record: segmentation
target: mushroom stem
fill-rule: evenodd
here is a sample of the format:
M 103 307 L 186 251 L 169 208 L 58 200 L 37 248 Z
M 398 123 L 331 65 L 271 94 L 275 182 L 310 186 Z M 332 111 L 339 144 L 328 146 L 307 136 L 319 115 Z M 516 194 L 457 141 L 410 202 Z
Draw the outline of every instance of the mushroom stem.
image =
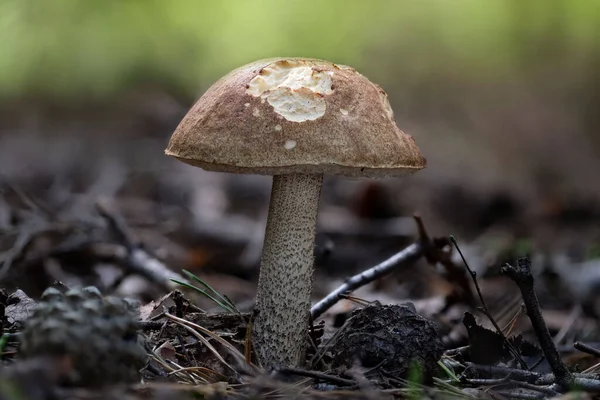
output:
M 273 182 L 259 277 L 256 305 L 257 314 L 253 326 L 253 342 L 259 362 L 264 367 L 278 368 L 298 366 L 302 359 L 304 352 L 309 323 L 311 294 L 313 281 L 315 236 L 319 201 L 323 178 L 323 174 L 287 174 L 273 176 Z

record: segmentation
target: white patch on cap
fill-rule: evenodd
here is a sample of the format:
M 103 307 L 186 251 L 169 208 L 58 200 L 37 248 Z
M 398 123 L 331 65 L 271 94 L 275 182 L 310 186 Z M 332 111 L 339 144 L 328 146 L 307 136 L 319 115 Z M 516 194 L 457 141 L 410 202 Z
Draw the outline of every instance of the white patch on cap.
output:
M 245 103 L 244 105 L 245 107 L 249 107 L 250 105 L 250 103 Z
M 276 124 L 274 128 L 275 130 L 276 131 L 280 131 L 282 130 L 282 126 L 278 124 L 277 125 Z
M 253 116 L 258 117 L 260 116 L 260 112 L 258 108 L 254 108 L 253 112 Z
M 290 150 L 294 149 L 296 147 L 297 143 L 295 140 L 286 140 L 285 144 L 284 145 L 285 149 Z
M 250 81 L 246 93 L 255 97 L 261 97 L 262 102 L 266 100 L 274 108 L 275 112 L 290 121 L 299 122 L 318 119 L 325 114 L 326 102 L 323 97 L 333 93 L 331 78 L 334 72 L 328 71 L 320 71 L 304 61 L 294 60 L 283 60 L 274 63 L 262 69 L 260 73 Z
M 341 108 L 340 109 L 341 114 L 346 115 L 348 115 L 348 110 Z

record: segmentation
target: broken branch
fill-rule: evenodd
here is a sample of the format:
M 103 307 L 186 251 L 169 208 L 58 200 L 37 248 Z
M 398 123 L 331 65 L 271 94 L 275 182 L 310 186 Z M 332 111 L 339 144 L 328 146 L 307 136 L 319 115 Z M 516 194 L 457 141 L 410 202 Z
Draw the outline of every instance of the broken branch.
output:
M 562 361 L 552 338 L 543 318 L 537 296 L 534 287 L 534 279 L 531 270 L 531 265 L 528 258 L 520 258 L 517 262 L 517 266 L 515 267 L 507 263 L 502 268 L 502 272 L 506 274 L 520 289 L 530 321 L 547 360 L 556 378 L 556 383 L 560 386 L 563 391 L 569 390 L 572 386 L 574 382 L 574 377 Z
M 352 291 L 369 283 L 383 276 L 400 267 L 415 261 L 423 255 L 425 251 L 426 245 L 419 240 L 381 263 L 350 278 L 343 284 L 330 293 L 311 308 L 311 315 L 313 319 L 317 318 L 339 301 L 341 295 L 347 292 Z
M 130 230 L 123 219 L 102 202 L 97 202 L 96 206 L 101 216 L 107 220 L 109 227 L 115 236 L 123 244 L 127 252 L 123 265 L 131 272 L 140 275 L 152 282 L 161 286 L 164 290 L 169 291 L 174 289 L 178 286 L 171 279 L 185 282 L 189 281 L 179 274 L 171 270 L 164 264 L 144 250 L 141 243 Z

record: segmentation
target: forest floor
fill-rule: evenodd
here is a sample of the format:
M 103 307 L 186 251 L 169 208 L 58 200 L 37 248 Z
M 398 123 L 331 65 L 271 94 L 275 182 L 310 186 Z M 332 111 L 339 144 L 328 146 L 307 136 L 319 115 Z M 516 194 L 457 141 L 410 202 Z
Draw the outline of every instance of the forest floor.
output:
M 40 110 L 12 114 L 4 109 L 0 145 L 0 300 L 3 309 L 0 399 L 201 398 L 219 399 L 282 398 L 494 398 L 566 398 L 576 392 L 581 399 L 600 392 L 600 326 L 597 289 L 600 279 L 600 205 L 584 197 L 549 194 L 525 198 L 507 188 L 485 189 L 458 178 L 369 181 L 326 177 L 322 196 L 316 250 L 311 336 L 303 367 L 267 371 L 256 364 L 249 333 L 270 191 L 270 177 L 229 175 L 202 171 L 171 160 L 163 153 L 168 137 L 185 109 L 158 95 L 150 112 L 144 109 L 103 118 L 103 110 Z M 48 286 L 62 291 L 94 285 L 105 295 L 139 300 L 140 331 L 149 357 L 138 382 L 92 388 L 63 385 L 78 364 L 57 358 L 28 361 L 21 357 L 19 336 Z

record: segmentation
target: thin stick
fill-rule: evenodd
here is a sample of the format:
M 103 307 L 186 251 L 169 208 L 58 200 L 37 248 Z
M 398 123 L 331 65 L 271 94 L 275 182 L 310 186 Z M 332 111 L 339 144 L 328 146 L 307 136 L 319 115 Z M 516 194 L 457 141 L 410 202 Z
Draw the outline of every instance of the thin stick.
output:
M 525 389 L 539 392 L 543 393 L 547 395 L 554 396 L 558 395 L 559 393 L 551 389 L 546 386 L 541 386 L 521 381 L 509 379 L 507 376 L 503 378 L 481 379 L 465 379 L 466 382 L 472 385 L 483 386 L 489 386 L 500 387 L 504 386 L 515 387 L 519 387 Z
M 127 255 L 124 261 L 125 265 L 131 273 L 135 273 L 144 277 L 150 281 L 159 285 L 167 291 L 175 289 L 178 285 L 171 280 L 175 280 L 190 284 L 189 281 L 179 274 L 171 270 L 164 264 L 144 250 L 142 244 L 129 228 L 121 216 L 110 209 L 107 204 L 101 202 L 97 202 L 96 207 L 101 216 L 105 218 L 111 230 L 119 242 L 123 244 L 127 251 Z
M 556 383 L 560 386 L 563 391 L 569 390 L 572 386 L 574 382 L 574 377 L 562 361 L 552 338 L 544 320 L 536 293 L 534 287 L 534 279 L 531 270 L 531 265 L 528 258 L 519 258 L 516 268 L 509 264 L 505 264 L 502 268 L 502 272 L 506 274 L 519 288 L 521 292 L 525 306 L 533 328 L 548 362 L 556 378 Z
M 465 363 L 466 369 L 471 369 L 481 373 L 492 376 L 500 376 L 506 379 L 510 379 L 528 382 L 534 384 L 545 384 L 547 385 L 553 383 L 554 377 L 549 374 L 547 376 L 541 373 L 523 370 L 500 366 L 484 365 L 469 362 Z
M 346 379 L 316 371 L 305 370 L 298 368 L 284 368 L 276 370 L 276 372 L 281 374 L 302 376 L 311 378 L 316 379 L 327 381 L 337 385 L 344 386 L 355 386 L 358 384 L 354 380 Z
M 377 265 L 358 274 L 353 276 L 317 303 L 311 309 L 311 315 L 313 319 L 316 319 L 340 300 L 340 295 L 352 291 L 369 283 L 383 276 L 400 267 L 413 262 L 425 254 L 426 245 L 419 240 L 394 255 L 388 259 Z
M 573 345 L 575 349 L 586 353 L 592 355 L 596 357 L 600 357 L 600 350 L 598 349 L 583 343 L 579 342 L 575 342 Z
M 542 400 L 548 397 L 542 393 L 532 393 L 524 392 L 520 389 L 513 391 L 500 391 L 494 392 L 496 398 L 507 399 L 531 400 Z
M 545 374 L 506 367 L 501 366 L 485 365 L 476 364 L 469 362 L 464 363 L 464 365 L 449 359 L 444 359 L 443 363 L 453 368 L 462 368 L 470 369 L 494 377 L 502 377 L 506 379 L 521 381 L 536 385 L 542 385 L 546 386 L 550 385 L 549 388 L 553 390 L 565 390 L 558 387 L 556 375 L 551 373 Z M 580 390 L 600 391 L 600 379 L 597 379 L 595 374 L 574 373 L 573 375 L 573 386 Z

